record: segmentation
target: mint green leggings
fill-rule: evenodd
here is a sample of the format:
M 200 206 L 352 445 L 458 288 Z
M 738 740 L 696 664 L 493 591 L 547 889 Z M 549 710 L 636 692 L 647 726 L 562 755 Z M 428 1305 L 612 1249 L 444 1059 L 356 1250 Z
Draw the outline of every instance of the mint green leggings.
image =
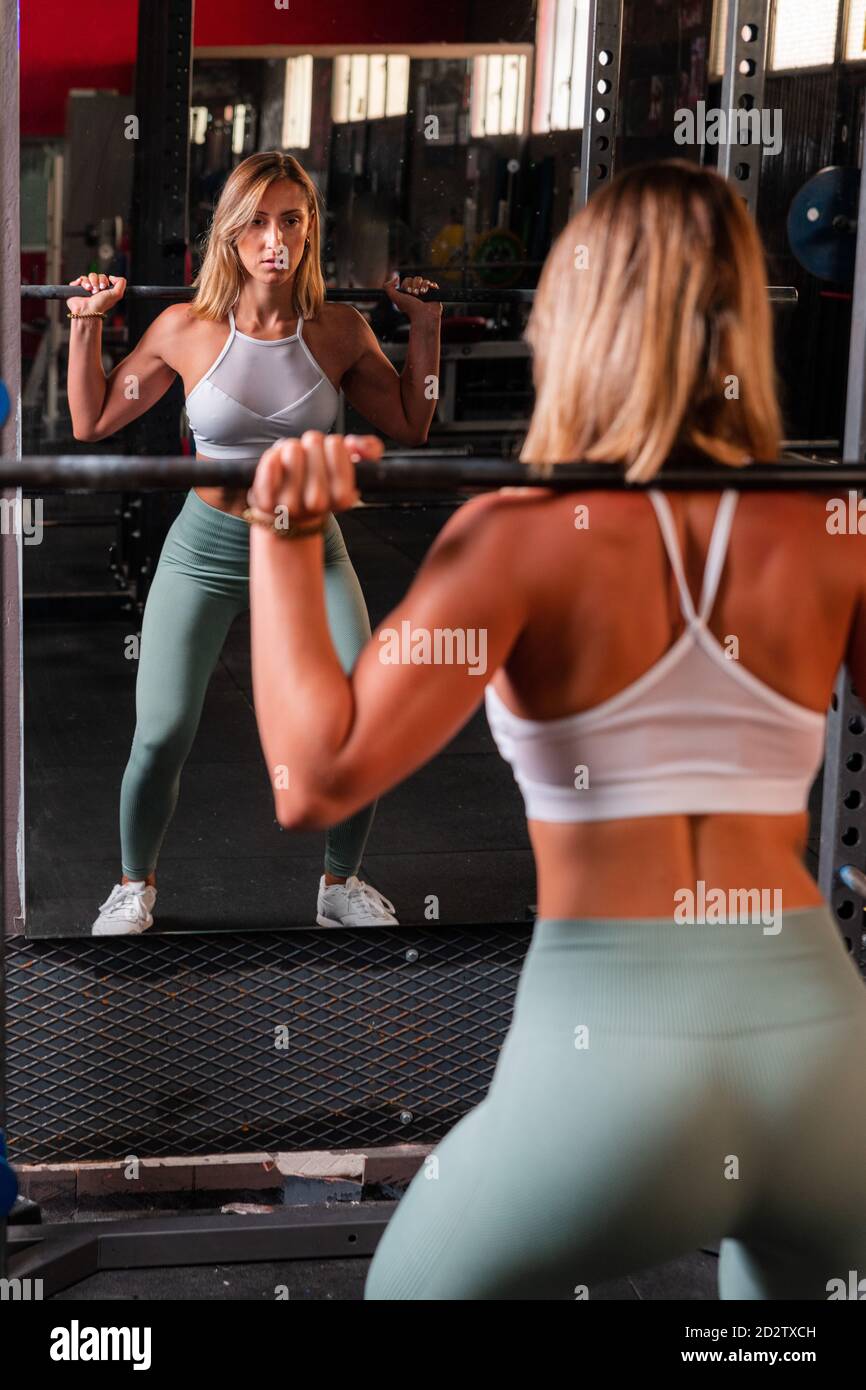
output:
M 517 990 L 513 1016 L 486 1098 L 454 1126 L 417 1173 L 387 1226 L 368 1272 L 365 1298 L 392 1300 L 577 1299 L 593 1284 L 658 1264 L 720 1241 L 719 1290 L 721 1299 L 827 1299 L 828 1280 L 866 1274 L 866 990 L 828 910 L 819 907 L 786 913 L 779 935 L 765 935 L 760 925 L 681 926 L 667 920 L 537 920 Z
M 234 618 L 248 606 L 249 528 L 245 521 L 212 507 L 191 490 L 166 537 L 145 606 L 136 687 L 136 729 L 121 788 L 120 831 L 123 872 L 131 878 L 144 878 L 155 871 L 159 851 L 178 799 L 181 772 L 198 728 L 207 687 Z M 324 579 L 330 633 L 344 671 L 350 672 L 371 631 L 363 595 L 335 518 L 330 516 L 325 536 Z M 375 812 L 375 802 L 326 832 L 325 869 L 335 876 L 348 876 L 358 871 Z M 287 700 L 287 718 L 291 717 L 291 700 Z

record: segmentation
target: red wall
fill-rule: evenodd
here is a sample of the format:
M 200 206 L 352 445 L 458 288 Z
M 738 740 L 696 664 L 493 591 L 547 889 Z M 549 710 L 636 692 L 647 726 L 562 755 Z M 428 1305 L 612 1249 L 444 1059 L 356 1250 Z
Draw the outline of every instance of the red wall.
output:
M 63 135 L 68 88 L 113 88 L 122 93 L 133 93 L 137 36 L 138 0 L 25 0 L 20 0 L 21 134 L 29 136 Z M 257 0 L 240 6 L 236 0 L 195 0 L 194 46 L 245 46 L 270 43 L 303 44 L 349 44 L 458 42 L 465 37 L 466 0 L 437 0 L 434 20 L 429 6 L 414 7 L 403 0 L 292 0 L 288 10 L 276 9 L 272 0 Z

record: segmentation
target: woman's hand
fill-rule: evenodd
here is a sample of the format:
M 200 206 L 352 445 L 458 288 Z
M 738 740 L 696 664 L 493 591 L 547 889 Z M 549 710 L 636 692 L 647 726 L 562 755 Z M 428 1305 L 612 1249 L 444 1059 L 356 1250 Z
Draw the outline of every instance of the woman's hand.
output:
M 127 283 L 125 277 L 107 276 L 101 273 L 91 272 L 68 283 L 72 285 L 81 285 L 87 292 L 84 298 L 75 297 L 67 299 L 67 309 L 73 313 L 107 313 L 123 296 Z
M 424 302 L 417 297 L 426 290 L 439 288 L 439 284 L 418 276 L 405 278 L 400 286 L 399 274 L 395 272 L 382 284 L 393 305 L 410 319 L 410 324 L 423 321 L 438 322 L 441 318 L 443 307 L 442 303 L 437 301 Z
M 358 459 L 380 459 L 384 450 L 384 443 L 378 436 L 336 435 L 309 430 L 300 438 L 286 438 L 275 443 L 261 456 L 248 498 L 249 505 L 272 515 L 284 525 L 320 519 L 328 513 L 349 509 L 359 501 L 354 466 Z

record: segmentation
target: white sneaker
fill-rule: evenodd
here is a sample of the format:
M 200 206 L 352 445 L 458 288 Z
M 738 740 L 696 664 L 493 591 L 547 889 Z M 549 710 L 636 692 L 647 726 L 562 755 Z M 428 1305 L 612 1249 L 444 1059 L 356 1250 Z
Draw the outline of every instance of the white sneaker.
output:
M 394 905 L 370 885 L 353 875 L 348 878 L 345 884 L 326 885 L 322 874 L 319 887 L 317 906 L 317 924 L 326 927 L 350 926 L 398 926 Z
M 142 933 L 153 924 L 154 919 L 151 911 L 156 899 L 156 888 L 148 885 L 142 880 L 114 886 L 108 898 L 100 907 L 100 912 L 91 929 L 91 936 L 117 936 Z

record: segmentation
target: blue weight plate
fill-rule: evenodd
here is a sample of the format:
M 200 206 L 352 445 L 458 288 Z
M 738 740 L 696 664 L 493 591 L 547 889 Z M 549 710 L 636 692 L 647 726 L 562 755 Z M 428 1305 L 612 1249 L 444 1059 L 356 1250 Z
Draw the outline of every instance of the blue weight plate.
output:
M 792 201 L 787 220 L 788 239 L 792 252 L 800 264 L 811 274 L 822 280 L 849 286 L 853 284 L 856 252 L 856 223 L 858 215 L 860 174 L 856 168 L 830 166 L 820 171 L 801 188 Z

